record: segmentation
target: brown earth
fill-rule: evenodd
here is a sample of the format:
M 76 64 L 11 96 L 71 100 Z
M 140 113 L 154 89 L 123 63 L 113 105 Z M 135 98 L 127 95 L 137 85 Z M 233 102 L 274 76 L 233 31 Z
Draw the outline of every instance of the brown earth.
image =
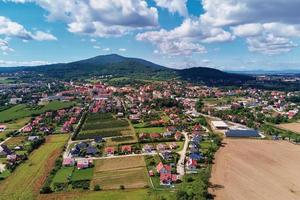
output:
M 224 139 L 225 146 L 220 149 L 216 155 L 215 163 L 212 168 L 212 176 L 210 180 L 212 186 L 209 191 L 215 196 L 215 200 L 300 200 L 300 146 L 299 146 L 283 141 L 252 140 L 246 139 Z
M 278 126 L 279 128 L 294 132 L 300 134 L 300 123 L 298 122 L 293 122 L 295 123 L 291 123 L 281 124 Z

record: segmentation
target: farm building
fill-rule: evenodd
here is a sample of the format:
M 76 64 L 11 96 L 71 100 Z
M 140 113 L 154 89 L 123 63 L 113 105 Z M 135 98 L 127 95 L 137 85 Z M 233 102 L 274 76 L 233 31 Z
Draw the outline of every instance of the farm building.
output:
M 228 125 L 223 121 L 211 121 L 211 124 L 214 129 L 224 130 L 228 129 Z
M 225 132 L 226 137 L 260 137 L 260 135 L 258 131 L 253 129 L 232 129 Z

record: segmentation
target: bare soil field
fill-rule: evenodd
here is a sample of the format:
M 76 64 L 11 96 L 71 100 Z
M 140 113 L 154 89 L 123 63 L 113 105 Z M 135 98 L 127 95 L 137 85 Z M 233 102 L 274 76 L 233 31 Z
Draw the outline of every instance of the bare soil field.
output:
M 126 188 L 143 188 L 149 185 L 149 180 L 146 169 L 145 164 L 144 158 L 141 156 L 137 157 L 116 158 L 101 160 L 97 160 L 95 163 L 94 174 L 92 182 L 92 187 L 98 183 L 102 189 L 119 189 L 122 184 Z
M 300 135 L 300 124 L 299 122 L 296 122 L 292 123 L 280 124 L 278 127 L 282 129 L 283 129 L 297 133 L 299 133 Z
M 283 141 L 252 140 L 248 139 L 225 139 L 225 147 L 223 147 L 217 152 L 215 162 L 212 168 L 212 176 L 210 180 L 212 186 L 209 191 L 215 196 L 215 200 L 250 200 L 254 199 L 265 200 L 300 200 L 300 175 L 299 171 L 300 167 L 300 146 L 299 146 Z

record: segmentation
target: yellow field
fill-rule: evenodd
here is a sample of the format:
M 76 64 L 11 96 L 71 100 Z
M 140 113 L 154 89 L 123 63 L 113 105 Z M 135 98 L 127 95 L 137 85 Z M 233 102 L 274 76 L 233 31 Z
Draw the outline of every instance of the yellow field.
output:
M 142 188 L 149 185 L 149 180 L 146 169 L 144 159 L 141 155 L 137 157 L 117 158 L 112 158 L 101 160 L 97 160 L 95 163 L 94 174 L 92 182 L 92 189 L 95 184 L 99 184 L 102 189 L 119 189 L 121 184 L 126 188 Z
M 280 124 L 278 127 L 282 129 L 283 129 L 297 133 L 299 133 L 300 135 L 300 124 L 299 122 L 296 122 L 292 123 Z

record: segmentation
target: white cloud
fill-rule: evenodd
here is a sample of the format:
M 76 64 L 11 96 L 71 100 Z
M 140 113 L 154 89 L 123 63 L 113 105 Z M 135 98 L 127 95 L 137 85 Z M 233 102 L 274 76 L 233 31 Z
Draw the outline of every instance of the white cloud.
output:
M 261 34 L 262 33 L 264 29 L 262 25 L 258 23 L 254 23 L 250 24 L 245 24 L 234 27 L 232 27 L 232 28 L 234 35 L 238 36 L 243 37 L 257 36 Z
M 89 40 L 91 41 L 90 42 L 94 43 L 94 42 L 98 41 L 97 40 L 93 38 Z
M 34 2 L 47 11 L 49 12 L 47 17 L 50 21 L 55 20 L 63 21 L 67 23 L 69 32 L 83 34 L 98 37 L 121 36 L 133 30 L 144 28 L 152 28 L 158 26 L 158 13 L 156 7 L 149 7 L 146 0 L 70 0 L 5 0 L 19 3 Z
M 206 53 L 205 47 L 200 44 L 201 43 L 221 42 L 230 41 L 235 38 L 228 32 L 220 28 L 205 26 L 197 19 L 194 20 L 189 18 L 184 20 L 182 24 L 178 27 L 169 31 L 162 29 L 158 31 L 151 31 L 143 33 L 138 34 L 135 38 L 139 41 L 146 41 L 150 42 L 156 46 L 162 53 L 166 54 L 185 55 L 189 55 L 193 53 Z
M 106 51 L 110 51 L 110 48 L 104 48 L 101 50 Z
M 10 19 L 3 16 L 0 16 L 0 35 L 2 35 L 10 37 L 14 37 L 19 38 L 23 40 L 36 40 L 40 41 L 51 40 L 56 40 L 58 39 L 54 36 L 52 34 L 40 31 L 35 31 L 37 32 L 33 33 L 27 30 L 20 24 L 16 22 L 11 21 Z
M 123 52 L 127 51 L 127 49 L 123 48 L 119 48 L 118 51 Z
M 182 16 L 188 16 L 188 10 L 186 4 L 187 4 L 187 0 L 153 0 L 156 2 L 157 6 L 168 9 L 169 12 L 173 13 L 173 14 L 177 12 L 178 13 Z
M 25 66 L 36 66 L 50 64 L 52 63 L 45 61 L 19 61 L 21 62 L 17 61 L 12 61 L 0 60 L 0 67 L 8 67 Z
M 0 49 L 4 55 L 6 55 L 10 52 L 12 52 L 15 50 L 11 48 L 10 49 L 8 42 L 6 40 L 0 39 Z
M 94 45 L 93 48 L 96 49 L 100 49 L 102 48 L 98 45 Z
M 249 50 L 253 52 L 257 52 L 270 55 L 284 53 L 289 52 L 294 48 L 298 46 L 298 45 L 289 40 L 289 39 L 281 37 L 277 37 L 271 34 L 270 34 L 263 36 L 253 37 L 247 38 L 247 42 Z

